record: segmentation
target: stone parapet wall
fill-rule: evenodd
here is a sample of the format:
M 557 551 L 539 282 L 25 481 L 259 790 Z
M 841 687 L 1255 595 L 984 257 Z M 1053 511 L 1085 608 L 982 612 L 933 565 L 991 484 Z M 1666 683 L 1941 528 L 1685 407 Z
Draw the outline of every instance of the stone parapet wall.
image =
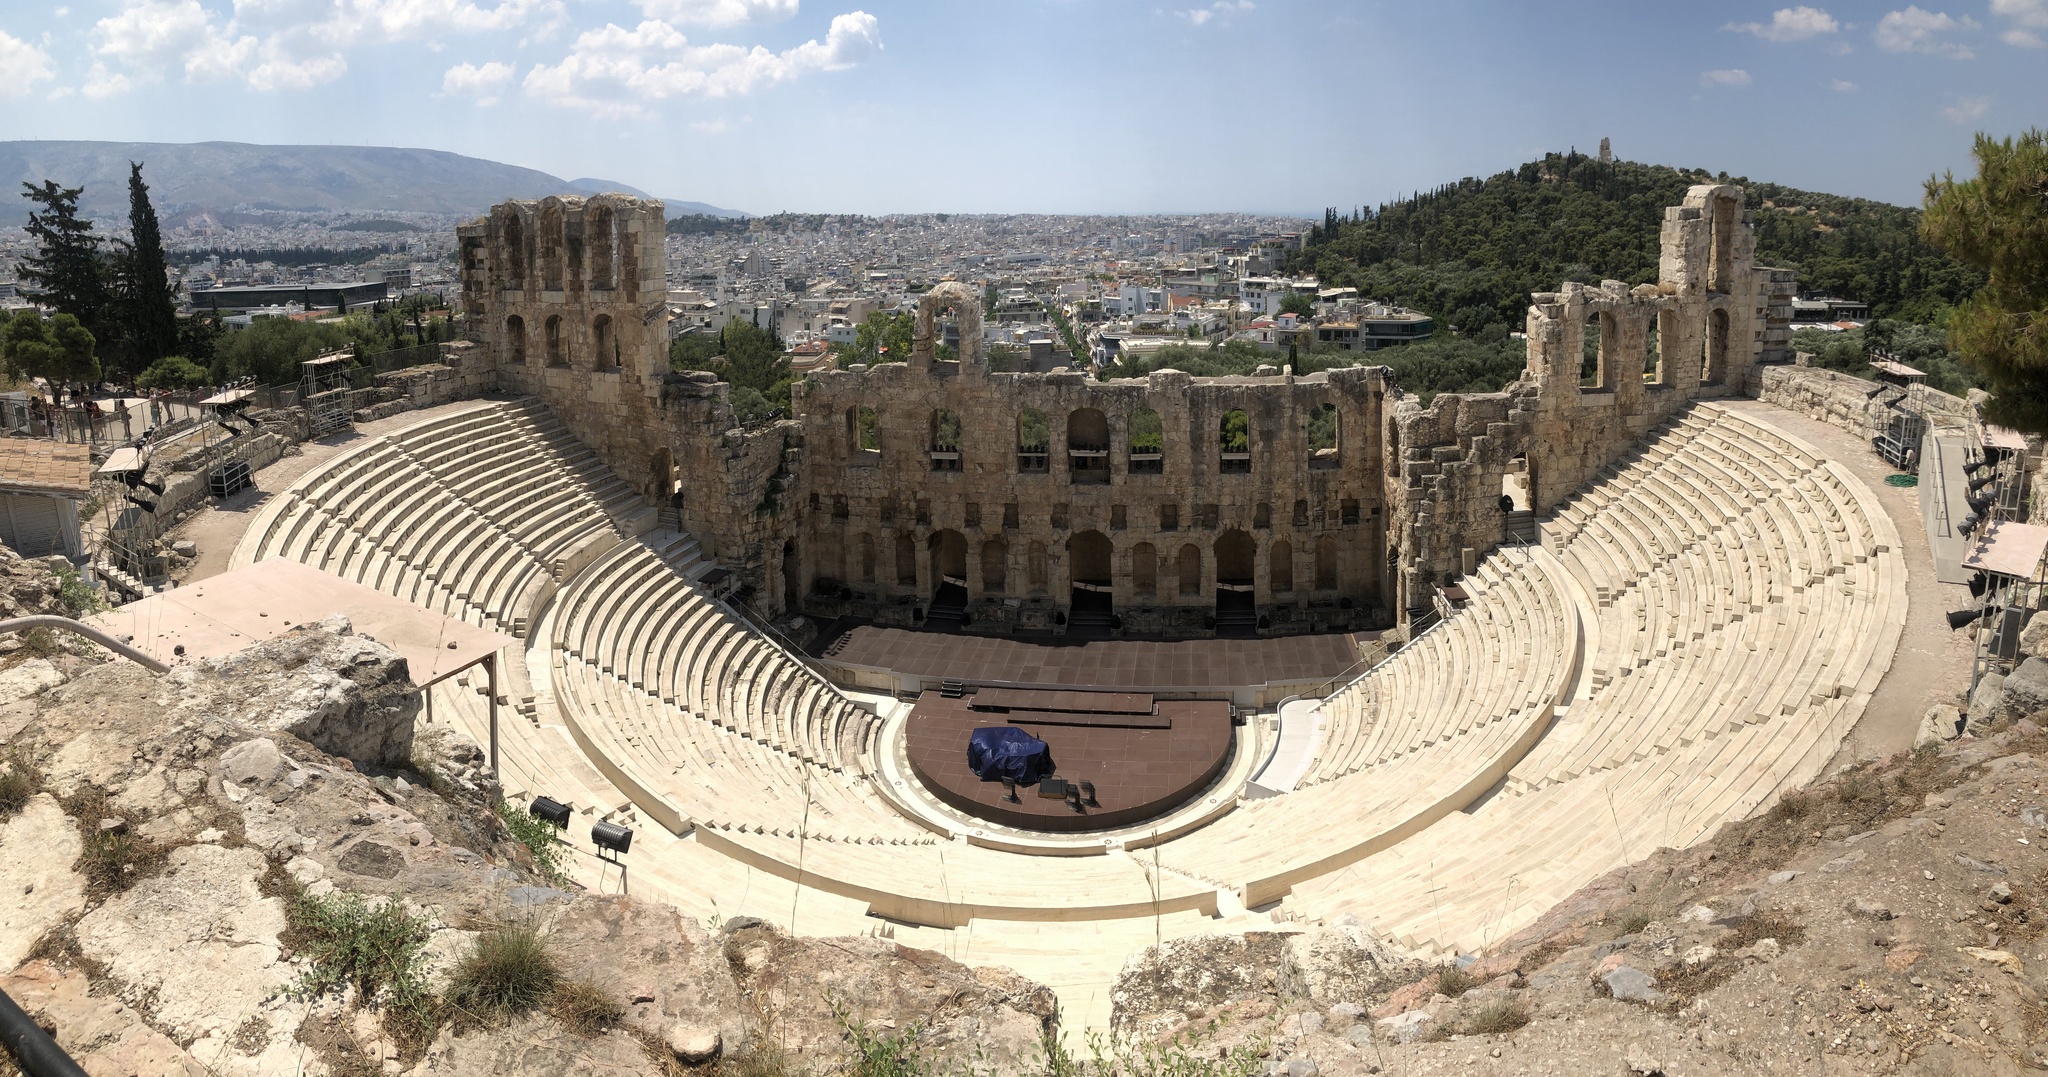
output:
M 1896 387 L 1821 368 L 1801 366 L 1760 368 L 1754 380 L 1753 391 L 1757 399 L 1865 437 L 1870 435 L 1889 408 L 1888 399 L 1900 399 L 1903 395 Z

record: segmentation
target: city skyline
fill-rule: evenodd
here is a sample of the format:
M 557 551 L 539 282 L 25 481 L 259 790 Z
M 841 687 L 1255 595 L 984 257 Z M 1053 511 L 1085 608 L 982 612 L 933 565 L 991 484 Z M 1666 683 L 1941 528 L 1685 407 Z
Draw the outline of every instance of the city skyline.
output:
M 1965 5 L 1731 6 L 1663 11 L 1591 3 L 1539 8 L 1474 3 L 1409 6 L 1246 0 L 1133 5 L 1044 0 L 968 5 L 770 0 L 78 0 L 64 7 L 0 14 L 0 137 L 396 145 L 440 149 L 752 212 L 1318 213 L 1392 198 L 1610 137 L 1619 156 L 1912 205 L 1928 174 L 1967 170 L 1973 133 L 2017 134 L 2048 104 L 2048 0 L 1993 0 Z

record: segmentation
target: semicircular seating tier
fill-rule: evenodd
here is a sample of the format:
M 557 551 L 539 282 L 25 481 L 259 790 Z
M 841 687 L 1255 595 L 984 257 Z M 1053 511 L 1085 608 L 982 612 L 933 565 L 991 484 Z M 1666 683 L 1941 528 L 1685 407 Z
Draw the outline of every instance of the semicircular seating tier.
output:
M 1733 409 L 1707 403 L 1672 421 L 1549 516 L 1542 529 L 1587 610 L 1586 669 L 1571 704 L 1493 797 L 1432 827 L 1427 841 L 1403 844 L 1352 872 L 1316 880 L 1295 891 L 1304 915 L 1356 912 L 1398 941 L 1427 951 L 1475 950 L 1502 939 L 1589 881 L 1660 847 L 1685 847 L 1816 777 L 1864 709 L 1890 663 L 1904 625 L 1906 568 L 1894 525 L 1866 486 L 1837 463 Z

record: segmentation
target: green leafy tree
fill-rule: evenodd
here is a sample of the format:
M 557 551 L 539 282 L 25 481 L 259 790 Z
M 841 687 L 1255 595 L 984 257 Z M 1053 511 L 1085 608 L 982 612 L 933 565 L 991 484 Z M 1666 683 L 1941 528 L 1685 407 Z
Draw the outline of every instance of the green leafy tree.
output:
M 286 318 L 262 318 L 254 321 L 248 328 L 228 333 L 218 342 L 210 367 L 210 380 L 218 384 L 250 376 L 263 385 L 287 384 L 300 379 L 300 363 L 353 342 L 348 325 L 323 322 L 301 322 Z
M 1304 318 L 1311 316 L 1314 312 L 1315 297 L 1309 293 L 1290 290 L 1282 299 L 1280 306 L 1280 314 L 1291 314 Z
M 114 337 L 106 325 L 111 306 L 107 269 L 99 237 L 93 231 L 92 223 L 78 215 L 78 200 L 83 188 L 63 188 L 48 179 L 40 186 L 24 182 L 23 196 L 39 207 L 30 212 L 26 229 L 36 248 L 20 265 L 21 277 L 34 286 L 42 303 L 71 316 L 92 333 L 98 346 L 107 348 Z
M 132 161 L 129 183 L 131 239 L 123 245 L 116 260 L 116 275 L 128 362 L 134 370 L 147 367 L 175 352 L 179 333 L 172 286 L 168 277 L 158 218 L 149 197 L 149 189 L 142 179 L 142 164 Z
M 46 319 L 33 310 L 23 310 L 0 326 L 0 362 L 12 378 L 44 378 L 53 384 L 96 381 L 101 374 L 93 335 L 70 313 L 58 313 Z
M 856 328 L 855 342 L 840 347 L 839 356 L 842 362 L 871 364 L 908 361 L 912 349 L 915 321 L 912 314 L 876 311 L 871 313 Z
M 1956 351 L 1985 376 L 1991 396 L 1986 415 L 2002 424 L 2031 433 L 2048 433 L 2048 132 L 2032 128 L 2018 138 L 1999 140 L 1979 133 L 1973 149 L 1979 175 L 1960 181 L 1951 174 L 1927 181 L 1924 232 L 1929 240 L 1987 275 L 1984 287 L 1958 304 L 1949 321 L 1949 339 Z
M 182 356 L 172 355 L 160 359 L 153 363 L 136 378 L 136 387 L 143 389 L 192 389 L 208 383 L 208 369 Z

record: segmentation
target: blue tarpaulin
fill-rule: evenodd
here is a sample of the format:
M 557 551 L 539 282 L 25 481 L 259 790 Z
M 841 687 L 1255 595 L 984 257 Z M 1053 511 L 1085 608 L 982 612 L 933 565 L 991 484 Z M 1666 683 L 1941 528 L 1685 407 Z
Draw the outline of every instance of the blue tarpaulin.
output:
M 1014 726 L 993 726 L 976 728 L 970 736 L 967 755 L 970 768 L 984 781 L 994 781 L 1008 778 L 1020 784 L 1032 784 L 1052 770 L 1048 748 L 1045 742 Z

